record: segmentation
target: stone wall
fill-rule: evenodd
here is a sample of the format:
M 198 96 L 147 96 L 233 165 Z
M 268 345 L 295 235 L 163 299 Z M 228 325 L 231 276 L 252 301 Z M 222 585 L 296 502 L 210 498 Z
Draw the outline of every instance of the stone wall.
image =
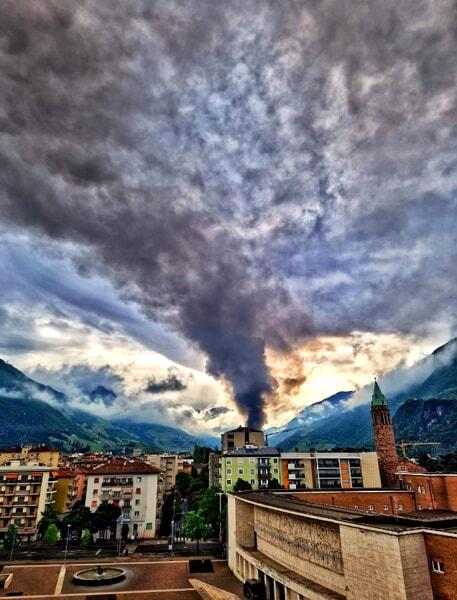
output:
M 419 547 L 419 557 L 415 555 L 418 543 L 416 540 L 400 543 L 399 536 L 341 525 L 340 529 L 342 550 L 344 558 L 345 577 L 347 586 L 346 590 L 347 600 L 434 600 L 430 584 L 423 573 L 424 567 L 424 549 Z M 418 586 L 414 582 L 413 568 L 419 568 L 416 574 Z
M 255 506 L 255 529 L 257 541 L 257 549 L 270 558 L 289 569 L 322 585 L 340 592 L 344 591 L 343 563 L 342 558 L 338 524 L 319 522 L 314 520 L 298 518 Z

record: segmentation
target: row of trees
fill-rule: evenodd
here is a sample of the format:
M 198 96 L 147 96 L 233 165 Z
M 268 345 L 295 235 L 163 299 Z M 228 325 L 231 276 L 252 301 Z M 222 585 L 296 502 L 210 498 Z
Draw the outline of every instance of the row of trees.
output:
M 64 539 L 71 534 L 71 540 L 79 540 L 81 546 L 86 546 L 92 541 L 92 534 L 98 532 L 100 537 L 105 538 L 107 530 L 113 532 L 116 530 L 116 522 L 121 513 L 120 508 L 108 502 L 102 502 L 99 506 L 96 511 L 92 513 L 89 508 L 80 503 L 75 505 L 72 510 L 61 519 L 53 507 L 50 506 L 45 509 L 42 518 L 38 524 L 38 532 L 43 543 L 49 545 L 53 545 L 61 539 Z M 126 538 L 128 533 L 123 527 L 122 535 Z

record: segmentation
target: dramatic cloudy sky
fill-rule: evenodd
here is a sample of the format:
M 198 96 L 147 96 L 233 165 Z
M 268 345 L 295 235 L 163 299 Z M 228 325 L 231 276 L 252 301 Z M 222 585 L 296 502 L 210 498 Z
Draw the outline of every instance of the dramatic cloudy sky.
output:
M 100 414 L 126 413 L 145 419 L 178 424 L 194 431 L 213 431 L 242 422 L 279 424 L 305 405 L 338 390 L 360 386 L 399 363 L 411 363 L 454 335 L 456 321 L 457 49 L 455 0 L 301 0 L 185 0 L 42 0 L 3 0 L 0 4 L 0 355 L 42 380 L 65 388 L 75 403 L 91 403 Z M 99 385 L 113 390 L 117 396 L 89 394 Z

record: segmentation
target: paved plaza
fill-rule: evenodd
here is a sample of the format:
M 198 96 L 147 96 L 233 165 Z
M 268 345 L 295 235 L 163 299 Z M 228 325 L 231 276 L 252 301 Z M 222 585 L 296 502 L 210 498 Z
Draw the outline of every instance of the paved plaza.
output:
M 200 596 L 194 591 L 188 579 L 199 579 L 224 590 L 242 596 L 242 586 L 229 570 L 225 560 L 213 560 L 214 573 L 189 574 L 188 560 L 178 559 L 137 560 L 133 559 L 120 559 L 114 562 L 99 562 L 105 567 L 109 565 L 121 567 L 127 571 L 127 578 L 122 582 L 111 586 L 89 587 L 72 584 L 72 577 L 76 571 L 97 566 L 96 562 L 75 563 L 5 564 L 2 573 L 13 573 L 12 583 L 7 590 L 0 590 L 0 597 L 6 597 L 7 592 L 22 593 L 20 597 L 41 600 L 47 598 L 58 598 L 62 600 L 86 600 L 87 596 L 102 597 L 108 593 L 116 595 L 117 600 L 144 600 L 150 598 L 173 600 L 199 600 Z

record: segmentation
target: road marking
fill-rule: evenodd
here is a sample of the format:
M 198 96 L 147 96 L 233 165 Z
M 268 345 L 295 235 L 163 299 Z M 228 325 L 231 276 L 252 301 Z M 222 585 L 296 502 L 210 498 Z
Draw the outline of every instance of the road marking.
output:
M 114 593 L 118 596 L 122 595 L 143 594 L 149 594 L 151 595 L 155 593 L 159 594 L 168 593 L 175 593 L 192 592 L 196 593 L 194 588 L 190 587 L 191 588 L 175 588 L 163 589 L 141 590 L 132 590 L 126 591 L 114 590 Z M 89 591 L 83 592 L 74 592 L 62 594 L 66 597 L 77 597 L 84 599 L 88 593 L 92 596 L 102 596 L 107 594 L 107 590 L 99 592 Z M 54 594 L 53 596 L 37 594 L 39 595 L 25 595 L 20 597 L 24 600 L 35 600 L 44 599 L 44 600 L 55 597 L 61 596 L 61 594 Z
M 62 589 L 66 572 L 66 566 L 62 565 L 59 573 L 54 593 L 56 596 L 61 594 Z

